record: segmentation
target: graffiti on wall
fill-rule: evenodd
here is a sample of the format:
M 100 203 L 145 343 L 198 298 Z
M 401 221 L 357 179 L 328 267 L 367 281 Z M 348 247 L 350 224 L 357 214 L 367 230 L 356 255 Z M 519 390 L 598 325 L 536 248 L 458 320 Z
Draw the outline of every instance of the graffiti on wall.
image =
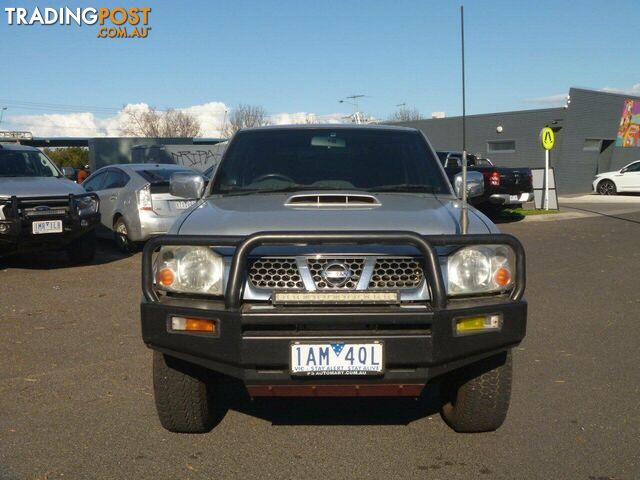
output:
M 624 105 L 619 125 L 617 137 L 615 145 L 621 147 L 640 147 L 640 101 L 628 99 L 625 99 Z
M 181 165 L 198 170 L 204 170 L 209 167 L 218 163 L 222 154 L 211 150 L 180 150 L 178 151 L 173 151 L 169 152 L 172 158 L 175 163 Z

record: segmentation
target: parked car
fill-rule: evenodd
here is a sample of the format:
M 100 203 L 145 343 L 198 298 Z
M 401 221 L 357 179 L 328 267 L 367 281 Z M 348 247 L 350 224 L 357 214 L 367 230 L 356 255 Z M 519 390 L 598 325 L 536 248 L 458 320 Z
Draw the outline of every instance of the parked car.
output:
M 603 173 L 596 175 L 593 184 L 593 191 L 603 195 L 615 195 L 620 192 L 640 192 L 640 159 L 627 165 L 620 170 Z
M 196 207 L 179 216 L 167 235 L 155 237 L 145 245 L 142 268 L 144 298 L 141 307 L 142 338 L 153 351 L 154 396 L 160 421 L 168 431 L 200 433 L 211 429 L 225 401 L 223 384 L 229 376 L 243 382 L 251 396 L 419 396 L 427 383 L 440 383 L 444 401 L 442 416 L 458 432 L 492 431 L 504 423 L 511 390 L 511 351 L 525 336 L 526 316 L 524 251 L 513 236 L 500 234 L 495 224 L 474 208 L 463 209 L 425 136 L 416 129 L 386 126 L 341 125 L 244 129 L 235 135 L 204 195 L 202 175 L 174 174 L 169 190 L 186 198 L 200 198 Z M 483 177 L 476 172 L 468 183 L 470 196 L 482 193 Z M 462 223 L 468 224 L 468 232 L 461 234 Z
M 94 228 L 99 222 L 98 206 L 99 202 L 97 195 L 87 193 L 83 187 L 66 178 L 64 174 L 73 175 L 73 169 L 65 167 L 64 173 L 41 151 L 32 147 L 6 143 L 0 145 L 0 256 L 22 251 L 36 251 L 44 249 L 65 249 L 71 261 L 78 263 L 87 263 L 93 259 L 96 246 Z
M 98 233 L 114 238 L 117 248 L 124 252 L 129 252 L 135 249 L 137 242 L 145 241 L 152 236 L 167 232 L 178 215 L 195 203 L 196 198 L 190 199 L 179 198 L 169 194 L 169 180 L 174 173 L 191 173 L 195 171 L 178 165 L 158 164 L 123 164 L 103 167 L 88 177 L 83 183 L 85 189 L 98 195 L 100 199 L 100 210 L 102 227 Z
M 533 200 L 533 191 L 532 174 L 530 168 L 517 168 L 497 167 L 488 159 L 478 157 L 472 154 L 467 154 L 468 170 L 482 173 L 485 181 L 484 194 L 471 200 L 474 205 L 482 209 L 490 209 L 502 206 L 522 204 Z M 462 169 L 462 152 L 437 151 L 437 154 L 451 182 Z

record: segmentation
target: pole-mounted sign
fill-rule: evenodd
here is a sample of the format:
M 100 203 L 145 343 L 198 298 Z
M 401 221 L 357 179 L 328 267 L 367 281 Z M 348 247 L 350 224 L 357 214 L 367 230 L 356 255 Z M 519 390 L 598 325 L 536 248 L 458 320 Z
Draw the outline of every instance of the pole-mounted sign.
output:
M 546 127 L 541 130 L 540 134 L 540 138 L 541 144 L 545 152 L 545 161 L 544 184 L 544 209 L 549 211 L 549 154 L 550 150 L 554 147 L 555 139 L 555 135 L 552 129 L 548 127 Z
M 554 145 L 555 141 L 555 135 L 552 129 L 548 127 L 546 127 L 541 130 L 540 136 L 542 147 L 547 151 L 552 149 Z

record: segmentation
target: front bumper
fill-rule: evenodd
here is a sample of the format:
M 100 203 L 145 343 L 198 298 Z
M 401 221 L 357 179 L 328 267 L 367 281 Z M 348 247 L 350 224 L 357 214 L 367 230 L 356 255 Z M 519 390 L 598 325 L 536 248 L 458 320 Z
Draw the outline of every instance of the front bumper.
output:
M 41 249 L 47 249 L 64 247 L 77 238 L 93 230 L 101 220 L 98 212 L 80 215 L 76 210 L 74 196 L 70 195 L 59 207 L 52 207 L 53 213 L 42 211 L 35 215 L 30 216 L 25 214 L 23 208 L 29 201 L 33 204 L 46 203 L 47 198 L 22 198 L 14 197 L 0 202 L 0 207 L 4 207 L 5 218 L 0 219 L 0 255 L 4 254 Z M 57 233 L 33 234 L 33 223 L 39 221 L 50 221 L 57 220 L 62 221 L 62 232 Z M 59 198 L 54 199 L 60 203 Z M 59 210 L 63 213 L 55 213 Z
M 423 385 L 435 377 L 516 345 L 525 337 L 527 305 L 524 300 L 514 301 L 503 299 L 452 302 L 449 308 L 440 310 L 393 307 L 379 308 L 357 307 L 310 307 L 258 309 L 246 304 L 240 311 L 228 311 L 221 302 L 203 300 L 165 299 L 159 303 L 143 301 L 141 307 L 143 341 L 151 348 L 241 380 L 247 385 L 364 384 L 386 384 Z M 289 371 L 290 342 L 306 340 L 337 341 L 379 340 L 384 343 L 386 361 L 384 374 L 379 376 L 293 377 Z M 462 336 L 455 336 L 453 319 L 464 316 L 502 313 L 503 323 L 500 331 Z M 170 316 L 192 317 L 217 321 L 218 335 L 176 333 L 170 330 Z
M 0 233 L 0 254 L 5 253 L 25 251 L 29 251 L 42 248 L 52 248 L 63 247 L 67 245 L 77 238 L 93 230 L 100 221 L 100 213 L 95 213 L 80 217 L 72 217 L 68 216 L 64 217 L 39 217 L 36 221 L 47 220 L 62 220 L 64 230 L 60 233 L 36 234 L 32 234 L 32 224 L 34 220 L 18 219 L 4 220 L 0 220 L 0 225 L 4 225 L 6 230 Z
M 161 236 L 151 239 L 145 247 L 143 258 L 143 300 L 141 306 L 142 337 L 147 346 L 164 353 L 241 380 L 253 391 L 262 387 L 272 390 L 276 387 L 374 385 L 423 386 L 431 379 L 517 345 L 525 337 L 527 305 L 522 298 L 525 286 L 525 258 L 522 246 L 514 237 L 502 234 L 480 235 L 441 235 L 424 237 L 411 232 L 301 232 L 293 233 L 265 232 L 246 237 Z M 245 284 L 247 259 L 251 251 L 261 245 L 314 244 L 410 244 L 421 250 L 425 276 L 428 280 L 430 295 L 428 302 L 382 306 L 366 305 L 273 305 L 262 303 L 242 303 L 242 289 Z M 236 246 L 223 299 L 159 296 L 154 288 L 152 271 L 153 253 L 162 245 L 197 245 Z M 510 294 L 470 299 L 448 300 L 435 246 L 450 245 L 464 246 L 475 244 L 508 244 L 516 254 L 516 283 Z M 374 340 L 383 342 L 386 360 L 384 374 L 375 376 L 291 376 L 289 361 L 291 341 L 353 341 Z M 471 335 L 455 336 L 455 318 L 497 313 L 503 317 L 500 330 Z M 217 321 L 217 335 L 175 332 L 170 329 L 172 316 L 213 320 Z

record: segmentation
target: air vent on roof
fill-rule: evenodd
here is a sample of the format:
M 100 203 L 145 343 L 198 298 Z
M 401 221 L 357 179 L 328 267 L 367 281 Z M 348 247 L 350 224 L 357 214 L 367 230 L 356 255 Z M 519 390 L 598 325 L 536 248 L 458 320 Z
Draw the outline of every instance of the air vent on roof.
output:
M 313 194 L 305 194 L 293 195 L 286 201 L 285 205 L 292 207 L 345 207 L 358 208 L 375 207 L 381 205 L 376 197 L 372 195 L 362 194 L 324 193 L 315 193 Z

